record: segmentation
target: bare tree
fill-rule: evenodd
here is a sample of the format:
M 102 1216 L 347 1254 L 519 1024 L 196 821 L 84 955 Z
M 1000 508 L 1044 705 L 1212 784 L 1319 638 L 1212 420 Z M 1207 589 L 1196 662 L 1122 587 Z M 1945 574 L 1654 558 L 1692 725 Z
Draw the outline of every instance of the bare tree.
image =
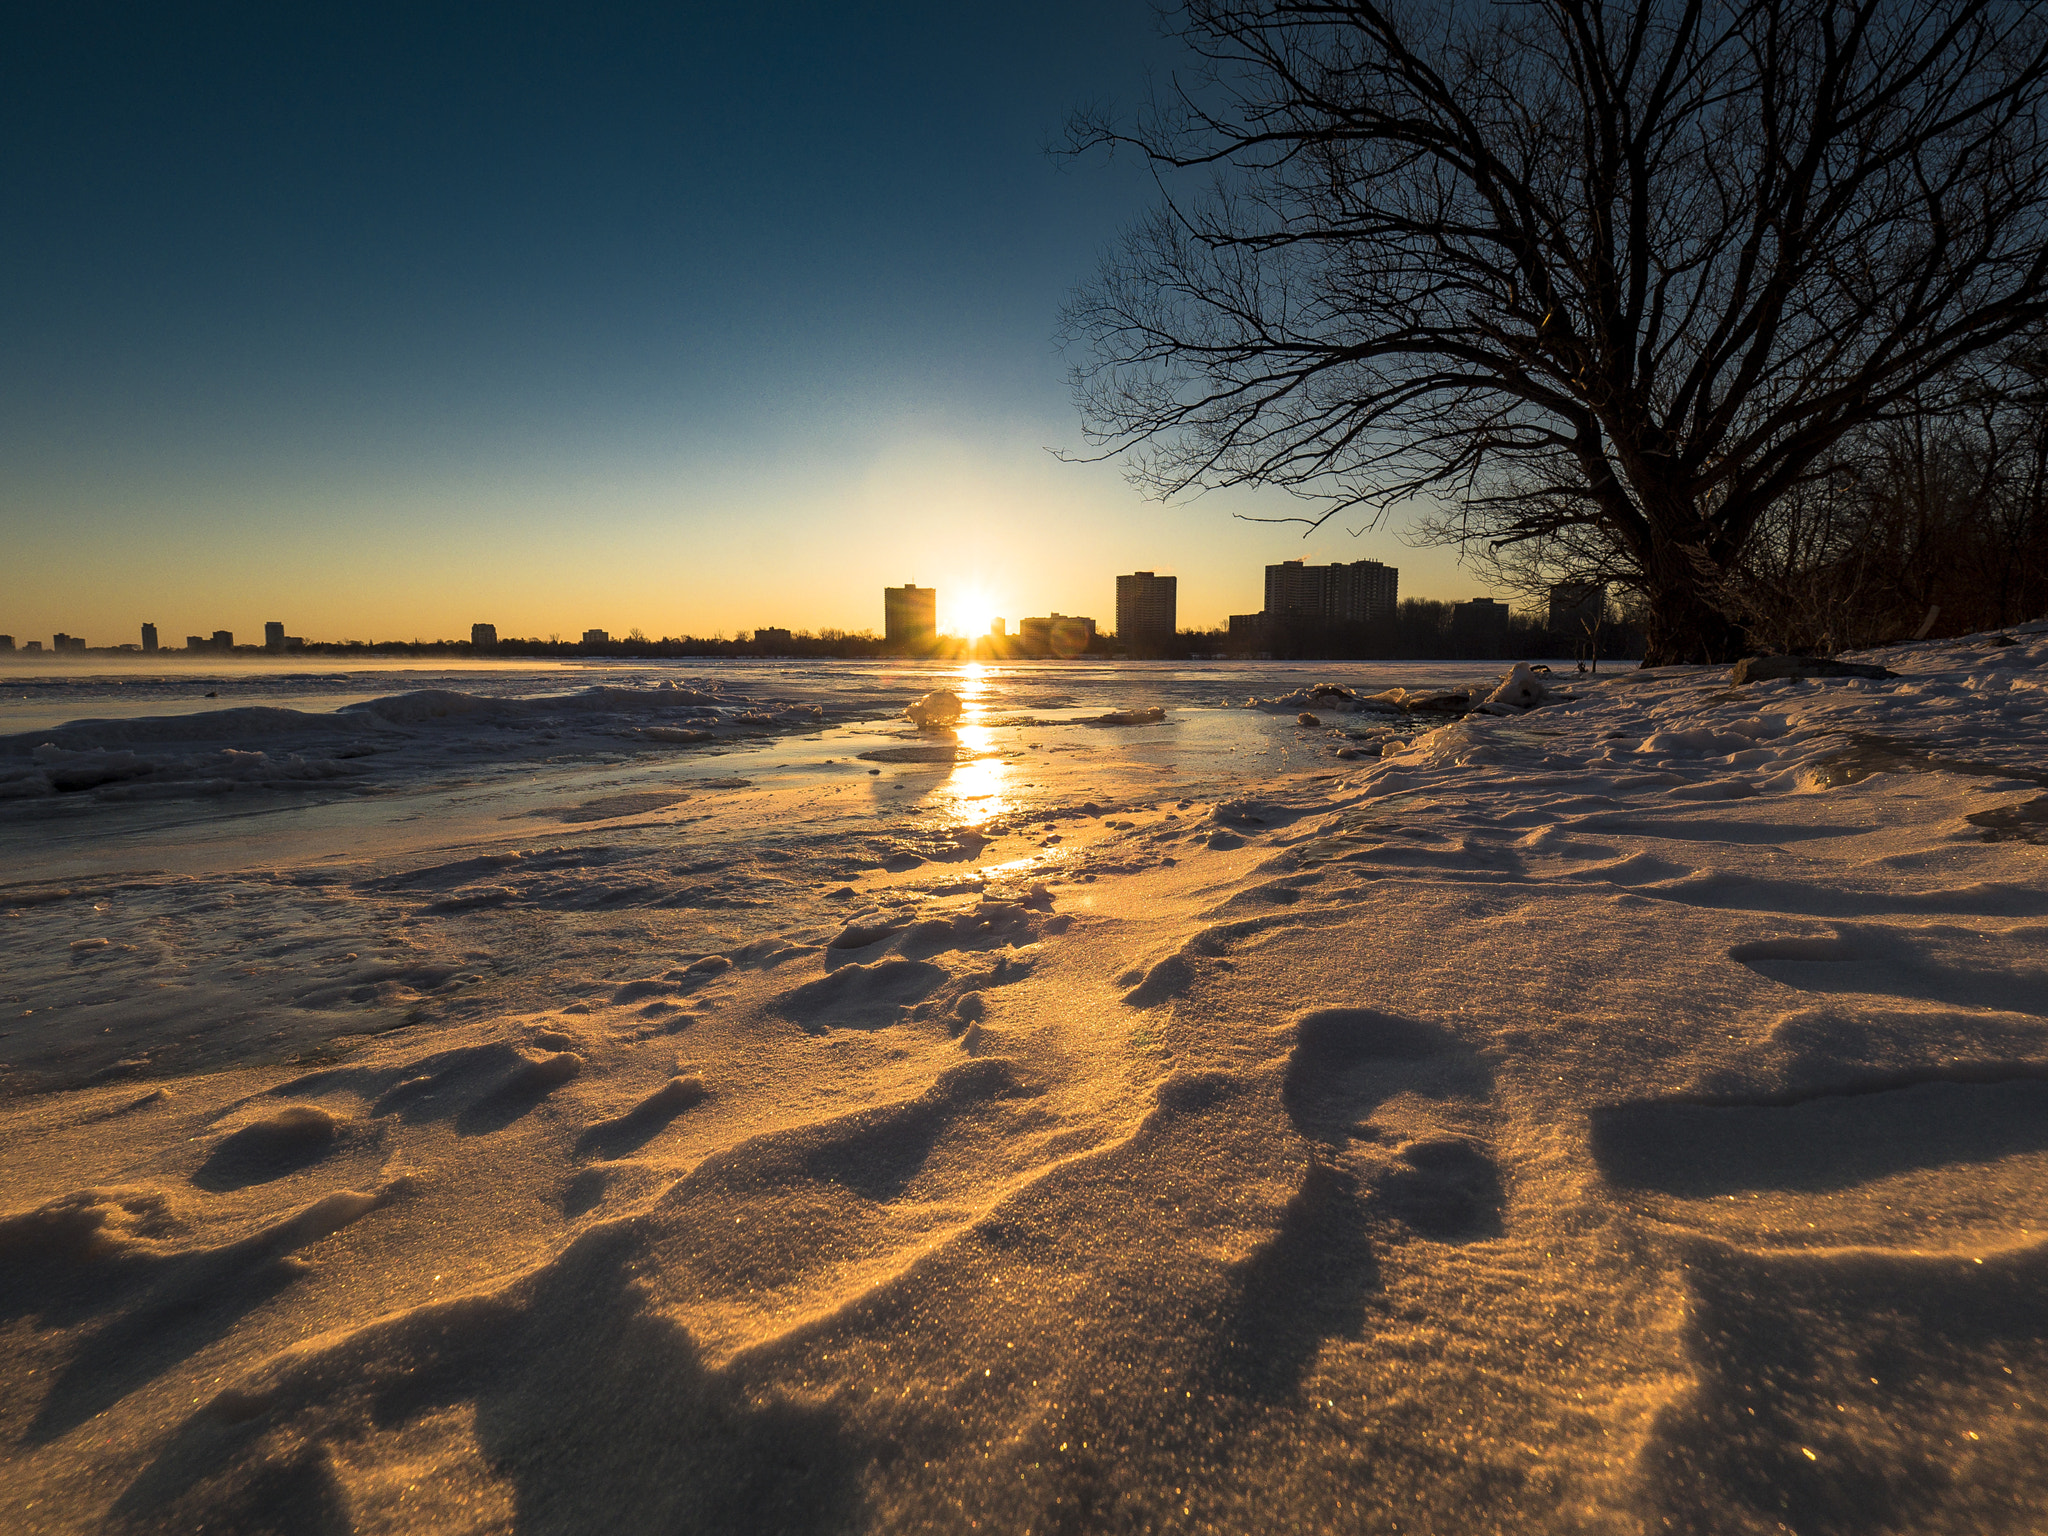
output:
M 1425 498 L 1425 530 L 1476 549 L 1527 546 L 1530 570 L 1620 580 L 1648 609 L 1650 662 L 1726 659 L 1744 638 L 1726 594 L 1760 519 L 1803 487 L 1831 482 L 1858 431 L 1921 408 L 1972 359 L 2048 315 L 2048 153 L 2042 111 L 2048 52 L 2043 0 L 1187 0 L 1179 28 L 1198 63 L 1134 123 L 1093 115 L 1072 124 L 1073 147 L 1135 147 L 1157 170 L 1163 200 L 1070 307 L 1068 332 L 1089 344 L 1075 382 L 1088 432 L 1162 495 L 1206 485 L 1278 484 L 1321 504 L 1308 521 Z

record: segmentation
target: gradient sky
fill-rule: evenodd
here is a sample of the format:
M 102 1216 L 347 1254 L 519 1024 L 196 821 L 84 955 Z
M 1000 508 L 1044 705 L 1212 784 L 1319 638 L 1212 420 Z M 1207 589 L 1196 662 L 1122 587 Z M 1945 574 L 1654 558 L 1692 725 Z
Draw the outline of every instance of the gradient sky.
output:
M 223 626 L 253 640 L 272 617 L 313 639 L 449 637 L 484 619 L 507 635 L 881 627 L 881 586 L 912 580 L 939 588 L 942 622 L 1063 611 L 1113 621 L 1113 575 L 1136 568 L 1178 574 L 1183 627 L 1258 608 L 1265 561 L 1379 558 L 1401 567 L 1403 595 L 1467 597 L 1483 590 L 1443 552 L 1406 548 L 1394 526 L 1359 537 L 1238 522 L 1233 513 L 1298 511 L 1285 496 L 1217 494 L 1163 507 L 1127 485 L 1117 464 L 1063 464 L 1046 449 L 1085 450 L 1055 338 L 1061 302 L 1153 195 L 1133 165 L 1057 162 L 1044 152 L 1077 105 L 1132 102 L 1178 59 L 1143 0 L 994 8 L 919 4 L 712 9 L 429 4 L 177 6 L 24 0 L 0 26 L 0 631 L 116 643 L 154 619 L 168 642 Z

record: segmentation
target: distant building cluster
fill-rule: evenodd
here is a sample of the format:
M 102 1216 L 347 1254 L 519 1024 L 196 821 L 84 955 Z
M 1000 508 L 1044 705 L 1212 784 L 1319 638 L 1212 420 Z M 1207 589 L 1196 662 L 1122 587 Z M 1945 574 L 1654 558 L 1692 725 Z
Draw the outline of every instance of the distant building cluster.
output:
M 1257 615 L 1232 615 L 1229 622 L 1232 639 L 1253 640 L 1285 624 L 1316 629 L 1393 621 L 1398 612 L 1398 569 L 1370 560 L 1317 566 L 1298 559 L 1265 566 L 1265 608 Z
M 1018 620 L 1014 637 L 1003 618 L 992 618 L 988 635 L 964 639 L 974 654 L 995 657 L 1069 657 L 1084 654 L 1097 644 L 1097 622 L 1091 617 L 1053 613 Z M 937 589 L 907 584 L 884 589 L 884 647 L 892 653 L 917 654 L 935 651 L 942 644 L 937 625 Z M 1164 638 L 1171 639 L 1173 618 L 1173 578 L 1164 578 Z M 756 643 L 771 635 L 788 644 L 787 630 L 756 630 Z M 1159 622 L 1159 601 L 1155 595 L 1147 612 L 1153 623 Z M 1139 573 L 1147 583 L 1162 581 L 1149 573 Z M 1120 593 L 1131 577 L 1118 577 Z
M 233 631 L 215 630 L 209 635 L 187 635 L 185 642 L 186 651 L 201 654 L 223 654 L 232 652 L 237 648 Z M 95 649 L 120 653 L 155 655 L 162 652 L 158 626 L 151 621 L 140 625 L 140 642 L 100 646 Z M 264 651 L 278 653 L 302 649 L 306 643 L 303 638 L 285 635 L 283 623 L 273 621 L 265 625 Z M 52 636 L 49 649 L 53 654 L 84 653 L 88 648 L 86 639 L 59 631 Z M 12 651 L 17 647 L 13 636 L 0 635 L 0 651 Z M 42 652 L 44 648 L 40 641 L 27 641 L 20 648 L 26 652 Z

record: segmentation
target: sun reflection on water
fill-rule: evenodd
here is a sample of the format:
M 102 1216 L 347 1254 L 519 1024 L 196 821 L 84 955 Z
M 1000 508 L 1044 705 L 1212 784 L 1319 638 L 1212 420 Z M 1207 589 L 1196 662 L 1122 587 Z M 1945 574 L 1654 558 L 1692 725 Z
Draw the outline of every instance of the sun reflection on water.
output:
M 997 752 L 994 730 L 985 723 L 992 694 L 993 669 L 975 661 L 963 664 L 959 678 L 952 685 L 964 707 L 956 732 L 959 745 L 975 757 L 958 763 L 941 791 L 952 803 L 952 812 L 963 824 L 976 825 L 1010 814 L 1015 808 L 1011 795 L 1011 762 L 999 755 L 980 756 Z

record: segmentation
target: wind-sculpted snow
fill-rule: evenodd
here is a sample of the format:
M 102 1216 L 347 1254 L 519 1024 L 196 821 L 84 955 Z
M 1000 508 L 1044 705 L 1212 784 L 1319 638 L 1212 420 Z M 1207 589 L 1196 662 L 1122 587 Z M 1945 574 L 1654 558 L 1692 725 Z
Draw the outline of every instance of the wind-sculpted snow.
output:
M 1325 690 L 1272 712 L 1176 703 L 1155 728 L 1056 734 L 1037 703 L 1024 723 L 913 742 L 898 700 L 875 729 L 942 752 L 870 763 L 828 734 L 803 742 L 812 777 L 656 774 L 636 756 L 548 760 L 574 722 L 742 732 L 765 703 L 499 700 L 472 707 L 420 692 L 344 716 L 377 745 L 558 733 L 523 766 L 547 787 L 508 802 L 462 783 L 359 846 L 298 845 L 213 805 L 180 810 L 179 834 L 228 838 L 226 853 L 164 869 L 52 836 L 33 877 L 0 876 L 8 1006 L 0 1042 L 2 1492 L 12 1530 L 1079 1531 L 2028 1532 L 2048 1504 L 2048 858 L 2025 812 L 2048 786 L 2048 625 L 1872 656 L 1899 676 L 1731 683 L 1727 669 L 1458 680 L 1471 699 L 1543 689 L 1453 717 L 1344 708 Z M 109 793 L 156 750 L 141 740 L 49 744 L 113 775 L 67 796 Z M 1388 724 L 1385 756 L 1346 760 L 1300 714 Z M 1183 769 L 1208 733 L 1294 771 Z
M 513 761 L 543 751 L 628 745 L 660 748 L 750 739 L 858 717 L 864 711 L 842 707 L 831 714 L 820 704 L 758 699 L 730 691 L 706 691 L 669 683 L 639 688 L 603 686 L 536 697 L 509 697 L 440 689 L 421 690 L 349 704 L 325 714 L 272 707 L 245 707 L 157 717 L 81 721 L 0 738 L 0 800 L 29 800 L 88 792 L 98 802 L 220 794 L 237 789 L 369 788 L 395 774 L 416 773 L 454 755 Z

